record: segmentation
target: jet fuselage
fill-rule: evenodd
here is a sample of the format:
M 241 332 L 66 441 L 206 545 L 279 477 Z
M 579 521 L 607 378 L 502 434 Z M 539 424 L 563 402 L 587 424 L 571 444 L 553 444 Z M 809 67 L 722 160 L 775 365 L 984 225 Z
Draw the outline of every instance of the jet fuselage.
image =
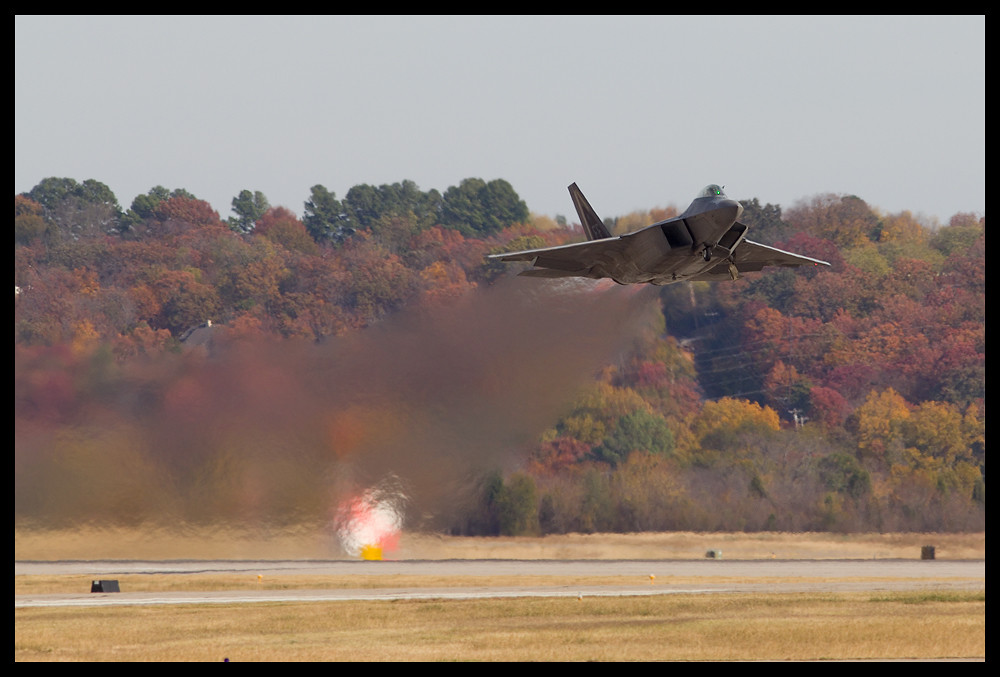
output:
M 649 283 L 661 285 L 695 277 L 718 265 L 718 257 L 728 257 L 743 238 L 747 229 L 738 222 L 744 210 L 740 203 L 727 197 L 717 186 L 708 186 L 700 197 L 696 198 L 682 214 L 677 217 L 653 224 L 638 231 L 622 236 L 626 244 L 623 260 L 612 270 L 600 271 L 620 283 Z M 678 258 L 678 250 L 686 250 L 692 255 Z
M 743 213 L 742 204 L 726 196 L 721 187 L 715 184 L 708 185 L 681 215 L 620 236 L 612 236 L 575 183 L 568 187 L 588 240 L 580 243 L 489 255 L 493 259 L 511 262 L 530 262 L 533 267 L 518 273 L 522 276 L 549 278 L 580 277 L 595 279 L 610 278 L 621 284 L 646 283 L 661 285 L 688 280 L 711 281 L 729 278 L 736 280 L 743 271 L 758 271 L 767 266 L 791 267 L 830 265 L 826 262 L 746 240 L 747 226 L 739 221 Z

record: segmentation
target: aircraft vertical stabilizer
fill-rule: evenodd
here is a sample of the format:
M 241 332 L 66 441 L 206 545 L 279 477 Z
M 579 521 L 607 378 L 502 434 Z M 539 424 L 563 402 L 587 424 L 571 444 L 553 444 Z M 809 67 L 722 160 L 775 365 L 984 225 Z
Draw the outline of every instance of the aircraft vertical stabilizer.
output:
M 582 193 L 574 181 L 568 188 L 579 217 L 583 228 L 587 236 L 588 240 L 594 240 L 610 238 L 612 236 Z

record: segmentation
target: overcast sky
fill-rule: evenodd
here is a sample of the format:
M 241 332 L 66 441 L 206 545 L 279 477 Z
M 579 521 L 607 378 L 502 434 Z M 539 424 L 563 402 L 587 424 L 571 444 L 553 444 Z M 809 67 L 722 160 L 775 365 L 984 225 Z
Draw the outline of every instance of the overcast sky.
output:
M 155 185 L 188 190 L 228 217 L 232 198 L 243 189 L 261 190 L 271 202 L 301 213 L 311 185 L 322 184 L 341 198 L 357 183 L 378 185 L 410 179 L 424 190 L 444 190 L 468 177 L 507 179 L 533 212 L 576 219 L 566 186 L 576 180 L 602 218 L 672 204 L 682 208 L 708 183 L 725 184 L 729 196 L 789 206 L 820 193 L 855 194 L 887 214 L 904 210 L 945 223 L 955 212 L 985 213 L 985 17 L 667 17 L 152 17 L 16 17 L 15 22 L 15 194 L 29 190 L 47 176 L 94 179 L 109 185 L 124 208 Z

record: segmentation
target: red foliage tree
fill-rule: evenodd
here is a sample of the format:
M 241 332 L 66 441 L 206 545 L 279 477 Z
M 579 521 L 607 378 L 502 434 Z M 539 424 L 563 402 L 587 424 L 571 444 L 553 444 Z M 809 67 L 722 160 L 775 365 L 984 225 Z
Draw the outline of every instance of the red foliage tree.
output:
M 317 253 L 318 247 L 300 220 L 288 208 L 278 206 L 270 208 L 256 224 L 253 232 L 283 246 L 289 250 L 309 254 Z

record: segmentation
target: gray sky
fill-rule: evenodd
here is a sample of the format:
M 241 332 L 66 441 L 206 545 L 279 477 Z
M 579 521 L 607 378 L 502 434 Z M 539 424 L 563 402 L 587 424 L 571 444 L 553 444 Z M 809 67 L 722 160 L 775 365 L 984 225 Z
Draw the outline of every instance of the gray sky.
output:
M 299 213 L 312 185 L 323 184 L 341 199 L 352 185 L 415 181 L 422 190 L 444 190 L 468 177 L 507 179 L 535 213 L 576 217 L 565 186 L 576 180 L 602 217 L 673 204 L 682 208 L 708 183 L 725 184 L 730 197 L 790 205 L 819 193 L 855 194 L 889 214 L 904 210 L 943 222 L 959 211 L 985 214 L 985 17 L 668 17 L 107 17 L 15 17 L 15 194 L 29 190 L 46 176 L 102 180 L 125 206 L 155 185 L 187 189 L 228 217 L 232 199 L 241 189 L 261 190 L 271 202 Z

